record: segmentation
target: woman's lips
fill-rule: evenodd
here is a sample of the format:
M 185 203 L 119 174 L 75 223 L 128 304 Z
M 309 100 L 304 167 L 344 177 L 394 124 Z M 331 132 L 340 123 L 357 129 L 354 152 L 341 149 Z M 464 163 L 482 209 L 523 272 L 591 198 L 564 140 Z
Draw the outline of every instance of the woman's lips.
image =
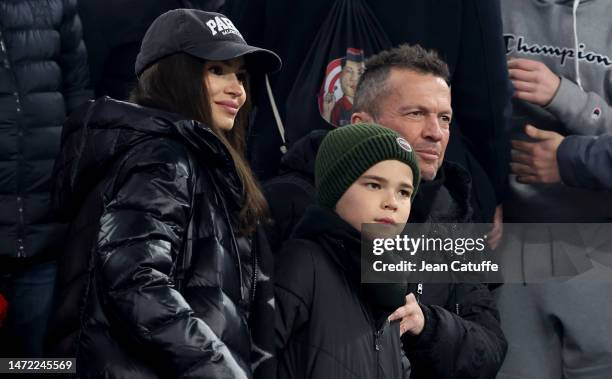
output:
M 214 102 L 226 111 L 232 115 L 236 115 L 239 111 L 239 107 L 237 103 L 232 102 L 228 101 L 224 101 L 220 102 Z

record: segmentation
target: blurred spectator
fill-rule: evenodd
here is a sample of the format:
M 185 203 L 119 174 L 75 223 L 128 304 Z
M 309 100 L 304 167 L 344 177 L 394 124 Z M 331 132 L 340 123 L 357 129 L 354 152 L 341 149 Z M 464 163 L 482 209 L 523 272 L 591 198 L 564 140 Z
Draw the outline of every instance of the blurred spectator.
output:
M 514 114 L 512 131 L 513 145 L 512 171 L 515 176 L 511 177 L 506 220 L 519 222 L 524 221 L 558 222 L 601 221 L 611 220 L 612 212 L 601 205 L 611 202 L 612 195 L 571 188 L 558 184 L 547 184 L 530 164 L 534 155 L 545 148 L 551 135 L 538 133 L 537 129 L 556 132 L 565 135 L 571 134 L 590 135 L 600 134 L 611 128 L 612 80 L 612 25 L 608 23 L 593 23 L 593 19 L 612 14 L 612 3 L 605 1 L 520 0 L 503 2 L 504 35 L 509 62 L 509 71 L 515 90 Z M 526 132 L 526 125 L 534 126 Z
M 67 114 L 92 96 L 87 89 L 89 79 L 85 48 L 81 35 L 81 23 L 77 14 L 76 0 L 68 0 L 51 2 L 44 0 L 0 0 L 0 179 L 0 285 L 8 302 L 8 315 L 0 337 L 0 356 L 32 357 L 41 356 L 44 336 L 54 288 L 57 256 L 61 253 L 66 227 L 58 222 L 49 211 L 50 178 L 54 160 L 59 150 L 62 125 Z
M 514 0 L 501 2 L 509 72 L 515 91 L 510 189 L 505 208 L 506 221 L 551 223 L 580 222 L 609 222 L 612 217 L 612 194 L 569 187 L 559 182 L 559 169 L 556 159 L 542 159 L 542 155 L 562 159 L 565 154 L 576 154 L 577 159 L 590 159 L 590 152 L 571 142 L 574 137 L 568 137 L 569 145 L 557 151 L 565 134 L 600 134 L 610 128 L 610 105 L 612 101 L 612 24 L 608 21 L 612 12 L 612 2 L 605 0 Z M 612 319 L 612 288 L 609 282 L 612 270 L 602 265 L 596 265 L 575 277 L 557 281 L 556 271 L 563 263 L 563 252 L 568 248 L 551 233 L 538 233 L 535 225 L 526 237 L 505 240 L 505 249 L 516 252 L 517 266 L 522 268 L 527 284 L 505 285 L 498 290 L 499 304 L 503 327 L 509 343 L 508 355 L 498 378 L 609 378 L 612 370 L 612 346 L 610 342 Z M 587 257 L 598 244 L 587 233 L 576 236 L 589 247 L 584 250 Z M 584 173 L 581 165 L 576 163 L 565 174 L 579 179 Z M 535 277 L 555 280 L 554 283 L 528 283 Z M 602 162 L 598 169 L 606 169 Z

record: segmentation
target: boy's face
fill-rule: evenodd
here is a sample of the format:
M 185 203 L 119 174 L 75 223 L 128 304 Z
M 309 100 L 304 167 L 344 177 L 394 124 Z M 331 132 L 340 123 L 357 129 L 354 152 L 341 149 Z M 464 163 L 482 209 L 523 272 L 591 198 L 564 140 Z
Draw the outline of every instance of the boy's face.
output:
M 397 233 L 401 232 L 401 225 L 407 222 L 411 208 L 411 195 L 414 191 L 413 182 L 413 174 L 411 168 L 406 164 L 396 160 L 387 160 L 378 163 L 370 168 L 355 181 L 342 196 L 336 204 L 335 211 L 340 217 L 361 232 L 363 223 L 376 223 L 387 225 Z

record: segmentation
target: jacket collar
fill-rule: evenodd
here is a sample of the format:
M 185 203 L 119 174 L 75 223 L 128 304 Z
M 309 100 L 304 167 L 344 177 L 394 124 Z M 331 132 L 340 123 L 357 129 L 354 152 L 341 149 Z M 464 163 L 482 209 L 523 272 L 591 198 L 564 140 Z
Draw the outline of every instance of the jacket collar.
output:
M 242 185 L 228 150 L 210 128 L 198 122 L 188 119 L 178 114 L 103 97 L 76 110 L 66 122 L 62 132 L 62 147 L 56 161 L 54 172 L 54 206 L 64 218 L 69 217 L 77 209 L 85 194 L 107 174 L 109 168 L 116 159 L 135 147 L 151 139 L 162 137 L 179 141 L 194 151 L 202 164 L 211 169 L 218 187 L 228 195 L 235 208 L 242 205 Z
M 471 218 L 473 210 L 470 204 L 471 196 L 471 179 L 468 173 L 460 166 L 451 162 L 445 161 L 433 181 L 422 181 L 413 203 L 409 221 L 411 223 L 438 222 L 468 222 Z
M 292 238 L 304 238 L 314 240 L 321 244 L 324 248 L 325 252 L 346 272 L 350 278 L 358 283 L 360 282 L 361 272 L 360 258 L 361 256 L 361 233 L 337 215 L 333 210 L 317 205 L 309 206 L 295 228 Z

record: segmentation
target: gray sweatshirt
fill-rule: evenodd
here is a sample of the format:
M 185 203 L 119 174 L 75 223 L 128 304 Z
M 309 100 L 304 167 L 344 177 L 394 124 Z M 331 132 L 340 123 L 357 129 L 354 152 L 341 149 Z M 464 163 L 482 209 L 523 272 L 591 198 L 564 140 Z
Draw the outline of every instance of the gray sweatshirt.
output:
M 529 140 L 523 131 L 525 124 L 529 123 L 539 128 L 556 131 L 562 134 L 598 135 L 612 130 L 612 0 L 501 0 L 504 36 L 508 58 L 517 57 L 537 60 L 544 63 L 561 78 L 560 88 L 549 105 L 542 107 L 522 101 L 514 101 L 513 129 L 510 134 L 511 138 Z M 510 221 L 566 222 L 575 221 L 603 221 L 612 219 L 612 194 L 572 188 L 562 184 L 547 185 L 543 184 L 531 185 L 520 184 L 511 176 L 509 197 L 504 207 L 504 213 Z

